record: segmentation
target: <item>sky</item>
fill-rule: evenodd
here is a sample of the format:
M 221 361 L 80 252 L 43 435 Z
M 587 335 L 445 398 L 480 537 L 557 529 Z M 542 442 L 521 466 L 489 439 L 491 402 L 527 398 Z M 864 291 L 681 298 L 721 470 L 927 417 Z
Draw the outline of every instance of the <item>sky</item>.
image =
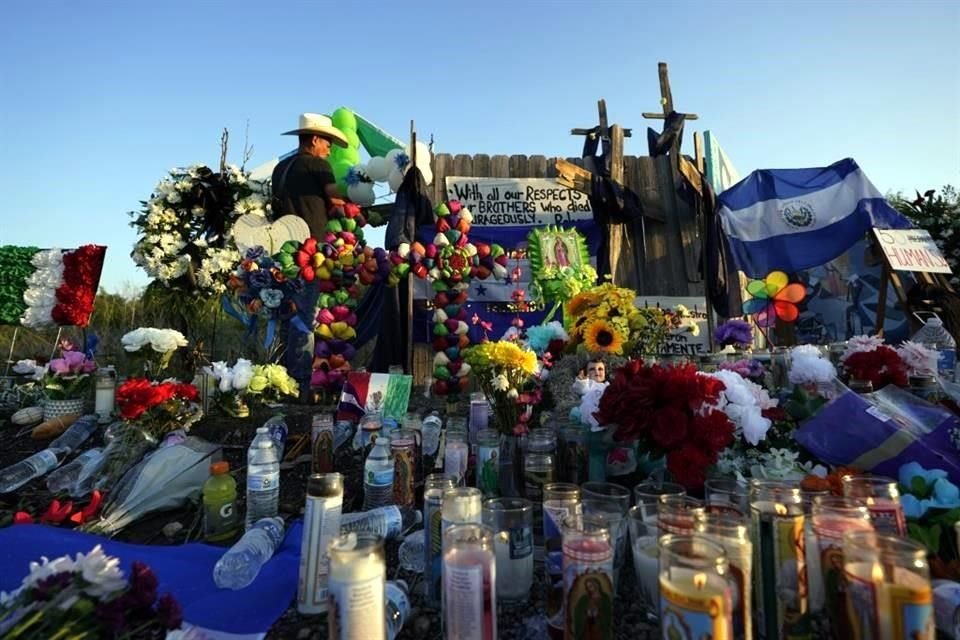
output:
M 221 130 L 231 130 L 230 161 L 240 164 L 245 132 L 252 147 L 251 169 L 293 149 L 281 132 L 294 128 L 300 112 L 329 112 L 346 105 L 401 138 L 414 119 L 421 138 L 433 135 L 436 152 L 579 156 L 581 141 L 568 130 L 596 124 L 596 99 L 606 98 L 610 121 L 644 131 L 643 111 L 660 111 L 657 63 L 667 61 L 676 109 L 700 115 L 686 130 L 683 150 L 692 155 L 692 131 L 712 130 L 742 176 L 755 169 L 813 167 L 853 156 L 881 192 L 933 188 L 960 181 L 960 1 L 858 2 L 828 1 L 670 2 L 555 0 L 374 2 L 194 1 L 67 2 L 10 0 L 0 23 L 0 244 L 67 247 L 95 243 L 109 246 L 101 285 L 111 292 L 128 292 L 148 281 L 128 256 L 136 237 L 127 216 L 171 167 L 218 162 Z M 645 135 L 626 141 L 626 154 L 646 155 Z

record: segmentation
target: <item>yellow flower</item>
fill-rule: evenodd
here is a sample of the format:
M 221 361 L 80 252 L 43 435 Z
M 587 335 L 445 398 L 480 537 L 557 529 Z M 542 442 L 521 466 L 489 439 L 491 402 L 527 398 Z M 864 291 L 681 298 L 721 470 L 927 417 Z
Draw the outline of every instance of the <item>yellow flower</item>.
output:
M 586 308 L 595 304 L 598 299 L 592 291 L 586 291 L 574 296 L 565 306 L 564 315 L 568 318 L 572 318 L 583 313 Z
M 585 333 L 585 344 L 588 351 L 592 353 L 602 353 L 621 354 L 624 341 L 623 335 L 616 329 L 614 325 L 604 320 L 597 320 L 587 326 Z
M 532 375 L 536 371 L 537 361 L 536 354 L 531 350 L 523 348 L 513 342 L 507 341 L 499 341 L 494 343 L 492 348 L 493 352 L 490 358 L 491 362 L 496 365 L 520 370 L 528 375 Z
M 259 374 L 252 377 L 248 387 L 248 390 L 254 393 L 260 393 L 265 390 L 268 384 L 268 380 L 266 376 Z

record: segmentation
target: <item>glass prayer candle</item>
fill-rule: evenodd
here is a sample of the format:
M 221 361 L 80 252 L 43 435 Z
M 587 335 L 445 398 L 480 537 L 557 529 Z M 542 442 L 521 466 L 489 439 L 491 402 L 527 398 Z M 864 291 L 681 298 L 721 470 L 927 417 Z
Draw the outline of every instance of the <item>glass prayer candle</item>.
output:
M 690 535 L 694 533 L 694 510 L 703 507 L 701 502 L 688 496 L 670 495 L 661 495 L 658 500 L 657 521 L 660 535 L 672 534 L 677 535 Z
M 645 521 L 653 527 L 657 528 L 657 524 L 660 496 L 665 495 L 673 495 L 686 496 L 686 489 L 681 485 L 674 483 L 658 481 L 648 481 L 637 485 L 634 489 L 634 495 L 637 506 L 641 508 Z
M 447 430 L 444 457 L 444 472 L 454 478 L 457 486 L 464 486 L 465 476 L 468 468 L 469 448 L 467 441 L 466 432 L 453 431 Z
M 415 506 L 415 489 L 416 463 L 418 456 L 416 450 L 416 435 L 412 430 L 402 429 L 393 432 L 390 442 L 391 453 L 394 459 L 393 503 L 399 506 Z
M 441 543 L 442 549 L 446 549 L 446 530 L 454 524 L 482 523 L 482 495 L 478 489 L 470 487 L 456 487 L 444 491 L 442 501 Z
M 630 490 L 620 485 L 606 482 L 585 482 L 581 487 L 581 492 L 584 514 L 594 513 L 602 516 L 607 519 L 615 551 L 614 566 L 618 569 L 622 566 L 623 560 L 626 556 L 626 545 L 628 536 L 625 517 L 630 507 L 631 497 Z
M 95 379 L 95 412 L 98 416 L 98 423 L 108 423 L 112 418 L 114 409 L 117 375 L 115 368 L 112 365 L 98 370 Z
M 371 534 L 354 532 L 335 537 L 328 548 L 329 562 L 329 575 L 328 584 L 329 600 L 327 617 L 328 625 L 328 637 L 332 640 L 364 640 L 386 638 L 385 599 L 386 572 L 382 537 Z
M 427 601 L 431 606 L 438 607 L 441 602 L 442 530 L 442 505 L 444 492 L 455 487 L 454 479 L 450 476 L 445 474 L 431 474 L 425 479 L 424 492 L 424 567 L 425 595 Z
M 844 476 L 842 480 L 843 492 L 845 496 L 856 499 L 866 505 L 870 513 L 871 521 L 876 532 L 880 534 L 906 536 L 906 524 L 900 500 L 900 496 L 897 481 L 891 478 L 879 476 Z
M 493 534 L 490 528 L 480 524 L 458 524 L 450 527 L 445 533 L 446 546 L 443 557 L 443 606 L 444 638 L 451 640 L 497 640 L 496 600 L 496 569 L 493 546 Z M 384 618 L 382 610 L 379 617 Z
M 313 415 L 311 426 L 311 447 L 312 469 L 313 474 L 329 473 L 333 472 L 334 466 L 334 418 L 332 414 L 322 413 Z
M 493 429 L 482 429 L 476 435 L 477 450 L 476 463 L 476 485 L 487 498 L 499 496 L 498 480 L 499 472 L 499 458 L 501 437 L 499 432 Z
M 490 407 L 488 400 L 483 392 L 472 392 L 470 396 L 469 421 L 469 430 L 472 442 L 480 431 L 488 428 Z
M 550 429 L 534 429 L 528 436 L 526 453 L 523 460 L 524 470 L 524 495 L 531 503 L 533 510 L 534 526 L 533 530 L 534 538 L 534 545 L 538 556 L 542 558 L 543 548 L 542 507 L 543 495 L 543 487 L 555 480 L 555 468 L 556 436 Z
M 846 582 L 849 623 L 853 632 L 849 637 L 858 640 L 935 640 L 935 625 L 933 610 L 933 598 L 927 561 L 927 548 L 910 539 L 883 535 L 865 531 L 853 531 L 845 534 L 843 540 L 843 563 Z
M 714 640 L 730 640 L 734 639 L 728 562 L 723 547 L 703 537 L 667 535 L 660 538 L 660 591 L 661 637 L 665 640 L 676 638 L 710 638 Z
M 747 486 L 735 479 L 729 478 L 710 478 L 705 483 L 705 503 L 708 511 L 717 512 L 728 512 L 738 515 L 744 516 L 748 515 L 748 495 Z
M 600 640 L 612 640 L 614 627 L 613 606 L 615 593 L 613 585 L 613 559 L 614 553 L 610 531 L 602 521 L 584 515 L 567 518 L 563 526 L 563 572 L 564 580 L 563 615 L 565 640 L 579 640 L 585 638 Z
M 579 516 L 582 512 L 579 486 L 568 483 L 550 483 L 544 486 L 542 511 L 544 535 L 544 568 L 546 576 L 546 600 L 545 609 L 548 622 L 555 635 L 561 635 L 564 626 L 562 614 L 563 584 L 563 576 L 562 529 L 564 521 L 570 516 Z
M 627 515 L 627 521 L 635 573 L 642 606 L 648 622 L 656 625 L 659 618 L 659 537 L 656 523 L 651 523 L 645 518 L 643 509 L 640 505 L 631 507 Z
M 788 482 L 754 479 L 751 483 L 749 492 L 754 553 L 754 609 L 756 613 L 756 633 L 761 639 L 772 640 L 791 636 L 795 629 L 805 628 L 808 603 L 804 548 L 804 513 L 801 493 L 798 486 Z
M 414 448 L 415 456 L 415 485 L 420 485 L 424 479 L 423 454 L 423 437 L 422 422 L 419 416 L 415 413 L 407 413 L 404 418 L 402 424 L 403 430 L 412 432 L 415 444 Z
M 579 485 L 588 480 L 589 466 L 589 435 L 588 428 L 578 424 L 567 423 L 561 425 L 560 434 L 558 476 L 562 481 Z
M 359 425 L 359 429 L 361 440 L 361 444 L 364 448 L 372 446 L 373 442 L 380 434 L 382 426 L 382 420 L 380 414 L 366 414 L 360 420 Z
M 494 545 L 496 564 L 497 597 L 502 600 L 521 601 L 528 599 L 533 577 L 533 509 L 530 501 L 522 498 L 498 498 L 485 501 L 483 507 L 483 523 L 492 529 L 494 536 Z
M 820 496 L 815 499 L 812 509 L 811 521 L 815 544 L 812 563 L 808 564 L 808 577 L 811 611 L 818 611 L 826 607 L 834 637 L 853 638 L 846 610 L 846 587 L 844 577 L 843 538 L 846 533 L 856 531 L 873 531 L 868 510 L 865 506 L 855 504 L 852 499 L 833 496 Z
M 732 585 L 731 594 L 731 601 L 734 637 L 743 640 L 752 640 L 753 636 L 752 578 L 753 556 L 753 547 L 750 537 L 749 517 L 745 515 L 737 515 L 730 512 L 720 512 L 698 509 L 693 511 L 695 522 L 695 532 L 720 545 L 726 553 Z
M 328 552 L 330 542 L 340 534 L 340 520 L 343 498 L 343 479 L 340 473 L 312 474 L 308 480 L 300 558 L 297 609 L 300 614 L 307 615 L 318 614 L 327 611 L 328 593 L 327 588 L 329 567 Z

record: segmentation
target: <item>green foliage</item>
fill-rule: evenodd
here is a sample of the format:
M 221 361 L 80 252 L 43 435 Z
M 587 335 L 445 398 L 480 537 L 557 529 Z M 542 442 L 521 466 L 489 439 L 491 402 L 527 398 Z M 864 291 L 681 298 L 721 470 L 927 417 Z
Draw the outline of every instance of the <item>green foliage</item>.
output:
M 929 190 L 924 194 L 916 193 L 916 198 L 911 199 L 900 193 L 889 195 L 887 198 L 898 211 L 906 216 L 918 226 L 928 230 L 955 274 L 950 279 L 951 284 L 956 285 L 960 284 L 960 226 L 960 194 L 955 187 L 948 185 L 942 188 L 938 195 L 935 190 Z

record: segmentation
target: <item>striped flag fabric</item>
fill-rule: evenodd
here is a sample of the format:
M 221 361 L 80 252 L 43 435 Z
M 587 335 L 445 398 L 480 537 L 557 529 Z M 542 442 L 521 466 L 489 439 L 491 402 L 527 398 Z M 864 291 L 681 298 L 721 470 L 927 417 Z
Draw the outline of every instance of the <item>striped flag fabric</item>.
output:
M 824 264 L 842 254 L 874 227 L 886 229 L 911 228 L 913 224 L 890 205 L 853 160 L 848 158 L 823 168 L 758 170 L 718 196 L 722 226 L 736 266 L 752 278 L 761 278 L 776 270 L 792 273 Z

